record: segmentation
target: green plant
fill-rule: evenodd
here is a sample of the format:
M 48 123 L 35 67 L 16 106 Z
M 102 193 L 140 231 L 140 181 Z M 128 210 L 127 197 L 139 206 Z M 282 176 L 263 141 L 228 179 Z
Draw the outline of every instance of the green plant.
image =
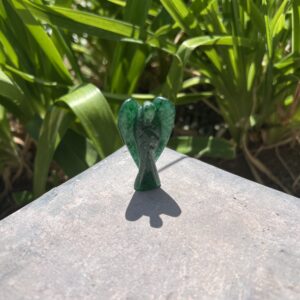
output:
M 72 176 L 119 148 L 121 144 L 116 125 L 115 118 L 107 101 L 98 88 L 91 84 L 86 84 L 71 46 L 70 37 L 58 28 L 52 28 L 37 21 L 25 2 L 14 0 L 10 1 L 0 0 L 0 121 L 1 125 L 0 136 L 0 168 L 5 185 L 4 194 L 9 188 L 8 184 L 17 176 L 28 170 L 33 169 L 33 190 L 35 198 L 45 192 L 50 164 L 58 149 L 58 154 L 64 153 L 64 159 L 56 158 L 67 175 Z M 33 168 L 31 162 L 22 159 L 23 146 L 17 146 L 9 129 L 7 113 L 20 120 L 25 128 L 24 133 L 36 146 L 36 154 Z
M 213 86 L 217 103 L 216 109 L 223 117 L 235 142 L 243 151 L 256 177 L 260 180 L 257 169 L 268 176 L 286 191 L 289 192 L 276 177 L 258 160 L 251 153 L 248 148 L 249 135 L 254 133 L 261 134 L 264 143 L 273 143 L 299 133 L 299 94 L 297 90 L 300 75 L 299 62 L 300 41 L 299 36 L 299 19 L 300 1 L 237 1 L 210 1 L 192 0 L 188 6 L 181 0 L 174 1 L 162 0 L 163 5 L 173 19 L 175 23 L 187 36 L 181 42 L 174 58 L 166 80 L 165 93 L 176 101 L 176 95 L 182 87 L 186 68 L 196 69 Z
M 153 1 L 142 2 L 135 0 L 125 1 L 93 2 L 92 12 L 102 13 L 102 16 L 82 11 L 87 9 L 79 6 L 77 11 L 71 9 L 72 1 L 57 1 L 61 6 L 45 5 L 40 1 L 0 0 L 0 62 L 1 74 L 0 83 L 2 87 L 0 102 L 4 110 L 3 117 L 8 112 L 23 123 L 25 136 L 36 146 L 36 155 L 33 163 L 21 158 L 22 146 L 16 146 L 6 124 L 7 143 L 3 148 L 7 151 L 11 146 L 15 150 L 10 152 L 10 157 L 3 157 L 3 168 L 19 175 L 26 171 L 28 176 L 33 176 L 33 191 L 35 197 L 42 194 L 46 188 L 49 168 L 53 157 L 68 176 L 73 176 L 118 148 L 121 144 L 115 124 L 115 114 L 121 102 L 134 92 L 149 60 L 158 56 L 162 62 L 165 55 L 175 54 L 176 45 L 165 36 L 173 30 L 165 25 L 171 20 L 158 4 Z M 99 84 L 105 90 L 104 95 L 94 86 L 86 83 L 94 79 L 83 71 L 82 67 L 92 68 L 92 74 L 99 78 L 94 68 L 97 63 L 106 70 Z M 135 95 L 140 101 L 151 99 L 160 92 L 162 85 L 157 87 L 153 94 Z M 78 38 L 88 43 L 84 46 L 73 37 L 75 32 Z M 178 97 L 185 98 L 187 94 L 181 93 Z M 160 22 L 154 21 L 155 17 L 160 18 Z M 111 102 L 109 107 L 106 98 Z
M 67 7 L 52 5 L 48 6 L 36 4 L 26 1 L 36 18 L 54 27 L 58 26 L 83 38 L 87 45 L 84 49 L 78 44 L 72 46 L 79 53 L 83 63 L 95 72 L 94 66 L 99 66 L 97 70 L 104 70 L 101 78 L 95 78 L 103 87 L 103 94 L 109 99 L 112 106 L 116 104 L 118 108 L 121 101 L 132 95 L 141 101 L 154 99 L 155 95 L 168 94 L 163 90 L 171 57 L 178 57 L 177 52 L 178 45 L 174 41 L 180 32 L 176 25 L 172 26 L 172 19 L 159 1 L 145 1 L 142 6 L 140 1 L 136 0 L 124 1 L 89 1 L 90 5 L 83 8 L 79 5 L 75 11 Z M 205 82 L 198 78 L 189 79 L 177 85 L 175 96 L 179 105 L 201 100 L 214 94 L 210 91 L 199 91 L 195 93 L 185 92 L 185 89 Z M 143 76 L 148 76 L 146 85 L 142 87 L 140 81 Z M 160 67 L 148 72 L 147 68 L 151 67 L 152 62 Z M 114 20 L 107 16 L 113 16 Z M 81 33 L 85 32 L 85 38 Z M 101 16 L 95 15 L 101 13 Z M 107 4 L 111 4 L 112 8 Z
M 300 0 L 269 1 L 247 0 L 192 0 L 188 1 L 178 0 L 108 0 L 80 2 L 69 0 L 59 0 L 50 2 L 23 0 L 0 0 L 0 102 L 2 114 L 0 135 L 1 140 L 0 151 L 0 170 L 10 170 L 14 175 L 27 171 L 29 175 L 32 163 L 25 160 L 21 154 L 24 146 L 16 146 L 8 129 L 7 113 L 21 121 L 26 136 L 37 148 L 34 166 L 34 192 L 36 197 L 45 191 L 49 168 L 53 157 L 68 176 L 73 176 L 118 148 L 121 144 L 115 123 L 116 114 L 122 101 L 131 96 L 142 102 L 161 95 L 171 99 L 177 106 L 202 101 L 222 116 L 228 128 L 230 140 L 220 137 L 181 136 L 172 138 L 169 145 L 185 153 L 199 157 L 205 155 L 230 158 L 234 156 L 236 146 L 242 150 L 258 180 L 262 171 L 285 190 L 288 191 L 274 175 L 250 151 L 249 140 L 268 145 L 286 140 L 299 133 L 299 52 Z M 29 197 L 22 195 L 18 197 L 22 203 Z

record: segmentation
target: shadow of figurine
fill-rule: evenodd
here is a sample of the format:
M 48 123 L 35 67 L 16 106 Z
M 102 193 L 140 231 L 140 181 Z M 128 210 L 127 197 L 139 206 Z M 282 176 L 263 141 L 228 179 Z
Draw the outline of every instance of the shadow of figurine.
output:
M 126 211 L 125 216 L 128 221 L 135 221 L 139 219 L 143 216 L 148 216 L 150 219 L 150 226 L 156 228 L 162 227 L 163 222 L 160 216 L 162 214 L 174 217 L 178 217 L 181 213 L 181 209 L 180 208 L 174 199 L 160 188 L 156 189 L 145 192 L 135 192 L 128 206 Z

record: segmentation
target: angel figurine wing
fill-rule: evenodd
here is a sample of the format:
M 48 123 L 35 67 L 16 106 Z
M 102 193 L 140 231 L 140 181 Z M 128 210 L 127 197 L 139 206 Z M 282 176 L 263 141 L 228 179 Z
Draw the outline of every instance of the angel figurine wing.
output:
M 157 160 L 166 146 L 170 137 L 172 130 L 174 126 L 175 114 L 175 108 L 172 102 L 162 97 L 157 97 L 153 102 L 154 106 L 155 104 L 156 112 L 155 120 L 159 127 L 160 125 L 160 136 L 158 145 L 154 152 L 155 160 Z
M 119 112 L 118 125 L 122 138 L 124 142 L 127 146 L 129 151 L 137 166 L 139 166 L 139 160 L 140 160 L 136 142 L 134 133 L 140 107 L 138 103 L 133 99 L 127 99 L 122 105 Z

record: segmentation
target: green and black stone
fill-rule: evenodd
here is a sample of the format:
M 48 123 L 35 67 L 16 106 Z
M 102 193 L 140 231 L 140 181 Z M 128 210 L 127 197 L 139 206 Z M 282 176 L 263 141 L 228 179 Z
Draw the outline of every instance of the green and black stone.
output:
M 139 171 L 135 181 L 134 188 L 138 191 L 144 191 L 154 189 L 160 187 L 160 181 L 157 169 L 155 163 L 161 154 L 169 139 L 174 125 L 175 113 L 175 106 L 168 100 L 158 96 L 153 102 L 146 101 L 143 105 L 139 105 L 134 99 L 128 99 L 123 103 L 119 112 L 118 126 L 122 137 L 129 150 L 130 153 L 139 169 Z

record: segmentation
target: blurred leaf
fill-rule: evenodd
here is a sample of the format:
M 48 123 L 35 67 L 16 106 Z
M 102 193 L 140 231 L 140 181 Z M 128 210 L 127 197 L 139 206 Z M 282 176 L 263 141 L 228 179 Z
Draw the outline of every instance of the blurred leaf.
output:
M 76 57 L 72 49 L 72 45 L 69 37 L 64 31 L 55 27 L 51 30 L 53 30 L 52 35 L 53 39 L 56 40 L 56 44 L 62 56 L 64 56 L 65 55 L 68 59 L 69 63 L 70 63 L 73 70 L 76 74 L 77 78 L 81 84 L 84 81 L 82 73 Z
M 270 59 L 272 58 L 273 54 L 273 42 L 271 28 L 271 24 L 266 0 L 262 0 L 263 5 L 264 19 L 266 31 L 266 37 L 268 53 Z
M 20 191 L 22 192 L 17 192 L 13 193 L 13 199 L 18 206 L 23 206 L 29 203 L 33 200 L 34 200 L 33 195 L 31 192 L 27 191 Z
M 161 2 L 165 8 L 169 13 L 172 17 L 180 26 L 186 33 L 193 35 L 193 34 L 197 35 L 201 33 L 201 29 L 200 28 L 199 23 L 192 11 L 190 10 L 182 0 L 161 0 Z
M 47 112 L 45 119 L 43 123 L 40 131 L 40 135 L 37 147 L 37 151 L 34 164 L 33 192 L 35 198 L 41 195 L 45 191 L 49 168 L 51 162 L 55 151 L 60 142 L 71 123 L 74 119 L 73 114 L 69 110 L 59 107 L 54 107 Z
M 118 44 L 114 52 L 109 82 L 110 90 L 116 93 L 124 93 L 131 94 L 135 89 L 137 83 L 144 69 L 148 52 L 146 45 L 130 44 L 123 44 Z M 142 1 L 138 0 L 127 0 L 124 12 L 124 21 L 125 21 L 138 26 L 142 31 L 146 24 L 147 13 L 151 3 L 151 0 L 146 0 Z
M 182 88 L 183 76 L 183 72 L 186 65 L 193 51 L 198 48 L 201 47 L 205 48 L 210 47 L 231 47 L 235 42 L 238 46 L 245 47 L 252 47 L 251 40 L 243 38 L 230 36 L 202 36 L 200 37 L 192 38 L 184 41 L 180 46 L 176 54 L 173 59 L 171 66 L 168 73 L 166 83 L 164 88 L 164 92 L 165 96 L 175 101 L 177 92 Z
M 217 158 L 231 159 L 235 159 L 235 146 L 231 143 L 224 139 L 212 137 L 197 137 L 183 136 L 181 137 L 175 137 L 170 139 L 168 146 L 173 149 L 181 153 L 191 156 L 199 157 L 206 156 Z
M 143 40 L 140 39 L 141 35 L 141 31 L 139 27 L 132 24 L 115 19 L 75 10 L 56 6 L 49 6 L 33 3 L 27 0 L 23 0 L 37 18 L 43 21 L 56 26 L 70 30 L 72 32 L 85 33 L 99 37 L 103 39 L 121 41 L 140 44 L 146 43 L 152 47 L 158 48 L 169 53 L 175 53 L 176 48 L 172 43 L 162 38 L 156 36 L 150 32 L 143 32 Z
M 300 53 L 300 0 L 295 0 L 291 2 L 293 6 L 292 9 L 292 20 L 293 24 L 292 31 L 292 50 L 298 57 Z
M 20 1 L 16 0 L 11 0 L 11 2 L 14 7 L 16 12 L 20 18 L 24 23 L 29 31 L 36 42 L 40 47 L 40 48 L 47 58 L 47 60 L 51 63 L 53 67 L 57 72 L 57 73 L 64 82 L 68 83 L 72 83 L 72 78 L 64 64 L 62 58 L 59 53 L 55 45 L 51 39 L 40 25 L 34 18 L 30 12 Z
M 103 158 L 110 154 L 120 147 L 122 144 L 113 114 L 109 105 L 100 90 L 91 84 L 87 84 L 74 90 L 70 93 L 57 100 L 55 104 L 62 104 L 66 105 L 70 108 L 80 121 L 87 135 L 91 140 L 101 158 Z
M 16 168 L 20 164 L 20 160 L 19 160 L 17 148 L 14 142 L 13 141 L 12 134 L 11 134 L 8 120 L 6 116 L 6 112 L 3 106 L 0 105 L 0 172 L 2 172 L 5 167 L 12 167 Z
M 114 19 L 109 18 L 84 12 L 66 8 L 52 5 L 52 6 L 41 5 L 36 3 L 31 2 L 27 0 L 23 0 L 26 4 L 38 18 L 55 25 L 75 31 L 84 32 L 99 35 L 104 38 L 111 39 L 115 39 L 119 37 L 138 38 L 139 34 L 139 28 L 131 24 Z
M 19 64 L 19 60 L 16 51 L 9 41 L 6 35 L 5 35 L 3 30 L 1 30 L 0 33 L 0 47 L 2 44 L 3 50 L 3 51 L 15 66 L 18 66 Z M 4 62 L 3 60 L 2 64 Z
M 52 82 L 38 78 L 35 76 L 19 70 L 4 63 L 3 68 L 17 75 L 26 81 L 31 83 L 35 83 L 48 87 L 60 87 L 67 88 L 68 86 L 64 84 L 61 84 L 57 82 Z M 24 96 L 23 99 L 21 100 L 24 100 Z
M 0 97 L 0 102 L 8 111 L 12 113 L 21 120 L 25 120 L 29 118 L 33 115 L 33 108 L 26 101 L 27 97 L 22 89 L 18 86 L 16 82 L 9 78 L 0 68 Z
M 290 1 L 288 0 L 283 0 L 280 6 L 276 12 L 274 16 L 271 21 L 271 31 L 273 39 L 274 37 L 274 36 L 280 32 L 283 28 L 285 24 L 285 20 L 284 18 L 285 14 L 284 13 Z
M 97 162 L 98 158 L 97 153 L 90 143 L 85 137 L 78 134 L 72 130 L 68 130 L 66 134 L 62 140 L 55 153 L 54 159 L 63 169 L 66 174 L 70 177 L 72 177 L 82 172 Z
M 209 100 L 210 97 L 214 96 L 214 93 L 210 91 L 203 91 L 205 92 L 191 93 L 178 93 L 176 97 L 176 104 L 179 105 L 184 105 L 194 103 L 205 100 Z
M 25 99 L 24 94 L 20 88 L 0 69 L 0 95 L 12 100 L 16 105 L 20 105 L 20 103 Z
M 42 194 L 45 190 L 47 177 L 50 163 L 58 146 L 67 130 L 71 125 L 74 119 L 74 115 L 78 118 L 87 135 L 91 140 L 100 157 L 103 158 L 110 154 L 119 148 L 122 144 L 112 112 L 105 98 L 97 87 L 91 84 L 87 84 L 77 88 L 56 101 L 56 105 L 60 105 L 67 106 L 70 110 L 55 105 L 47 114 L 41 128 L 34 168 L 34 196 L 36 197 Z M 78 169 L 82 170 L 86 165 L 81 159 L 81 162 L 77 159 L 79 165 Z M 74 170 L 68 167 L 69 172 L 73 174 Z M 75 156 L 79 154 L 74 151 Z
M 240 4 L 241 6 L 250 18 L 251 19 L 254 27 L 258 28 L 261 33 L 265 34 L 265 31 L 264 16 L 262 12 L 256 3 L 252 0 L 248 0 L 246 1 L 240 1 Z

